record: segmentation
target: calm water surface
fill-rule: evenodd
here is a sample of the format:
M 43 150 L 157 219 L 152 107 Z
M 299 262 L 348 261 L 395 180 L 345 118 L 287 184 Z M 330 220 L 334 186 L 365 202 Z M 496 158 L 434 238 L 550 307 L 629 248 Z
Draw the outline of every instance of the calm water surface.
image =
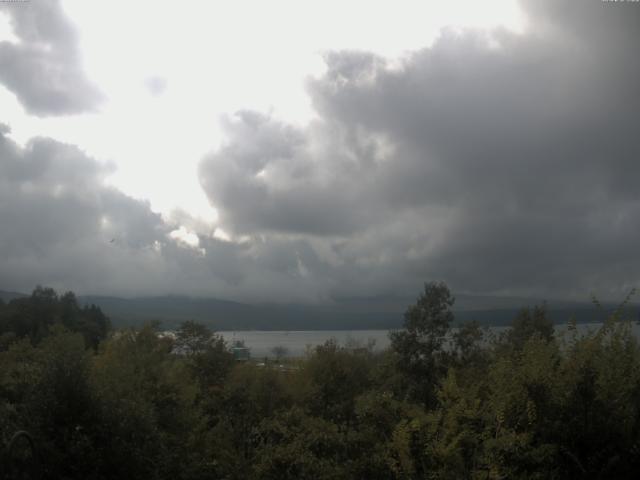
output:
M 379 351 L 388 347 L 390 343 L 388 336 L 390 330 L 356 330 L 351 331 L 339 330 L 330 331 L 224 331 L 216 332 L 222 335 L 230 345 L 237 341 L 243 341 L 250 349 L 252 358 L 274 357 L 273 348 L 278 347 L 285 347 L 287 356 L 298 357 L 304 355 L 306 351 L 331 339 L 335 339 L 340 345 L 356 345 L 365 346 L 369 343 L 373 343 L 375 351 Z M 597 329 L 601 324 L 579 324 L 577 327 L 579 332 L 584 332 Z M 508 327 L 490 327 L 489 331 L 496 336 Z M 633 328 L 636 336 L 640 336 L 640 326 L 634 324 Z M 561 332 L 566 329 L 566 325 L 556 325 L 556 331 Z
M 339 330 L 337 331 L 238 331 L 234 332 L 228 331 L 216 332 L 223 336 L 228 343 L 232 344 L 236 341 L 242 341 L 250 348 L 252 357 L 257 358 L 274 356 L 272 349 L 276 347 L 285 347 L 287 356 L 299 357 L 304 355 L 307 349 L 320 345 L 333 338 L 341 345 L 355 344 L 365 346 L 371 341 L 375 343 L 374 350 L 382 350 L 389 346 L 388 330 L 363 330 L 347 331 Z

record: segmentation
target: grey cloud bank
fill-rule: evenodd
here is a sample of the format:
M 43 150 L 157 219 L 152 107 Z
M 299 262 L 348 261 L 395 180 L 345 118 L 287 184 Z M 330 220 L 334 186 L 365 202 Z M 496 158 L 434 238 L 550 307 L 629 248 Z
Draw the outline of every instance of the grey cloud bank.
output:
M 28 113 L 39 116 L 49 116 L 79 113 L 96 110 L 104 96 L 86 76 L 81 67 L 79 55 L 77 33 L 62 10 L 59 0 L 42 1 L 14 2 L 0 2 L 0 11 L 8 14 L 16 37 L 21 41 L 17 44 L 7 41 L 0 42 L 0 82 L 15 94 Z
M 170 233 L 179 225 L 151 211 L 148 202 L 129 197 L 104 182 L 111 167 L 97 162 L 75 147 L 44 138 L 33 138 L 23 149 L 6 136 L 9 129 L 3 126 L 0 137 L 0 226 L 0 287 L 8 290 L 29 291 L 37 283 L 84 293 L 105 293 L 125 296 L 174 293 L 200 295 L 218 295 L 230 298 L 266 299 L 271 298 L 308 299 L 310 288 L 300 284 L 290 270 L 298 268 L 295 257 L 287 258 L 288 249 L 277 240 L 255 244 L 223 242 L 203 233 L 200 237 L 200 249 L 194 248 L 170 238 Z M 188 224 L 190 220 L 184 213 L 176 218 L 182 224 Z
M 591 290 L 615 298 L 637 283 L 640 198 L 638 189 L 640 141 L 637 86 L 640 75 L 639 57 L 635 46 L 640 38 L 640 8 L 636 5 L 611 5 L 599 2 L 529 2 L 523 5 L 530 18 L 530 29 L 522 35 L 506 31 L 454 33 L 445 31 L 432 47 L 415 53 L 399 68 L 389 69 L 384 59 L 363 52 L 334 52 L 327 55 L 328 73 L 310 82 L 308 90 L 320 119 L 302 130 L 245 111 L 228 123 L 229 143 L 201 163 L 201 182 L 213 204 L 221 210 L 225 227 L 242 234 L 269 232 L 313 238 L 347 264 L 359 265 L 365 278 L 388 275 L 387 289 L 401 287 L 391 278 L 418 279 L 443 278 L 460 290 L 473 292 L 586 296 Z
M 257 112 L 243 111 L 225 120 L 227 143 L 201 161 L 199 172 L 200 183 L 220 215 L 220 224 L 235 240 L 226 242 L 211 235 L 216 227 L 203 225 L 183 212 L 167 220 L 152 212 L 148 204 L 127 196 L 104 183 L 110 166 L 100 164 L 72 146 L 39 137 L 22 149 L 3 132 L 0 148 L 0 289 L 26 290 L 39 283 L 91 293 L 131 295 L 181 293 L 237 299 L 317 302 L 340 296 L 416 293 L 424 280 L 443 279 L 459 292 L 585 298 L 592 290 L 605 298 L 620 298 L 639 281 L 640 201 L 640 134 L 638 125 L 640 65 L 636 46 L 640 36 L 640 5 L 634 4 L 535 1 L 523 4 L 531 22 L 523 35 L 504 31 L 445 31 L 432 47 L 415 52 L 393 69 L 384 58 L 365 52 L 329 52 L 326 75 L 310 80 L 307 88 L 319 117 L 302 129 Z M 23 91 L 0 74 L 0 78 L 26 105 L 41 95 L 40 112 L 69 112 L 77 107 L 49 105 L 48 82 Z M 197 249 L 171 239 L 169 233 L 184 224 L 198 233 Z M 85 108 L 94 101 L 80 90 L 74 101 Z M 46 34 L 63 42 L 66 34 L 55 32 Z

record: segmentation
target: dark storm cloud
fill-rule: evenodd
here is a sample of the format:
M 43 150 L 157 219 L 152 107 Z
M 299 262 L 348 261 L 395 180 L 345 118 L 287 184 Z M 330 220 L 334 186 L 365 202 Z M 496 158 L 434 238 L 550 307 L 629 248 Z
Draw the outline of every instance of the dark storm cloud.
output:
M 319 118 L 304 127 L 289 125 L 266 115 L 244 111 L 226 120 L 227 143 L 202 161 L 199 173 L 202 186 L 221 216 L 221 225 L 235 240 L 227 242 L 213 235 L 218 228 L 180 211 L 165 219 L 152 211 L 148 203 L 125 195 L 105 182 L 113 167 L 95 161 L 75 147 L 39 137 L 22 147 L 11 140 L 7 126 L 0 126 L 0 289 L 27 291 L 38 283 L 85 293 L 134 294 L 188 293 L 246 300 L 322 301 L 334 296 L 416 293 L 425 279 L 445 279 L 456 291 L 584 297 L 592 290 L 618 299 L 624 290 L 638 283 L 640 231 L 638 84 L 640 68 L 636 47 L 640 34 L 640 7 L 633 3 L 536 1 L 524 4 L 531 25 L 523 35 L 504 31 L 444 32 L 432 47 L 414 53 L 392 69 L 384 58 L 365 52 L 334 52 L 327 55 L 327 73 L 309 83 L 309 93 Z M 20 44 L 0 43 L 0 81 L 13 90 L 30 112 L 42 115 L 72 113 L 93 108 L 98 97 L 78 67 L 76 36 L 56 3 L 28 2 L 34 6 L 0 4 L 11 16 Z M 178 239 L 180 226 L 197 235 L 198 245 Z
M 34 0 L 27 2 L 0 2 L 0 11 L 8 14 L 15 34 L 20 42 L 15 44 L 7 41 L 0 42 L 0 82 L 15 94 L 24 107 L 29 113 L 40 116 L 72 114 L 95 110 L 102 100 L 102 95 L 86 76 L 80 65 L 77 34 L 73 26 L 65 15 L 58 0 Z
M 276 231 L 322 235 L 351 232 L 368 224 L 372 215 L 362 211 L 356 216 L 352 210 L 343 208 L 347 204 L 360 204 L 365 185 L 354 181 L 354 176 L 367 165 L 360 165 L 359 153 L 351 148 L 364 148 L 359 144 L 354 144 L 348 133 L 338 129 L 332 132 L 321 126 L 311 126 L 305 133 L 256 113 L 242 112 L 226 122 L 228 145 L 203 162 L 200 172 L 203 188 L 214 195 L 216 203 L 224 207 L 221 212 L 225 220 L 238 232 Z
M 104 179 L 111 168 L 93 161 L 75 147 L 44 138 L 33 139 L 22 149 L 3 134 L 0 138 L 0 224 L 4 225 L 0 232 L 0 284 L 29 289 L 34 281 L 61 284 L 65 278 L 75 286 L 99 285 L 113 281 L 110 262 L 120 263 L 116 250 L 133 252 L 150 246 L 166 229 L 159 216 L 150 211 L 148 204 L 137 201 L 104 184 Z
M 148 202 L 130 198 L 104 181 L 114 168 L 95 161 L 76 147 L 45 138 L 33 138 L 23 148 L 11 140 L 9 128 L 0 123 L 0 289 L 28 292 L 38 283 L 77 292 L 124 295 L 173 293 L 259 300 L 314 300 L 319 288 L 314 278 L 304 278 L 303 262 L 313 260 L 311 251 L 304 242 L 273 238 L 268 240 L 250 239 L 235 243 L 213 238 L 215 228 L 180 211 L 168 220 L 152 211 Z M 198 247 L 176 240 L 170 234 L 182 225 L 198 236 Z
M 364 52 L 335 52 L 327 55 L 327 73 L 308 85 L 319 119 L 303 129 L 246 111 L 227 123 L 228 143 L 201 163 L 200 181 L 228 230 L 247 235 L 278 235 L 306 242 L 318 258 L 310 261 L 305 274 L 329 279 L 327 288 L 393 290 L 431 278 L 444 278 L 457 289 L 483 293 L 495 292 L 585 296 L 592 290 L 615 296 L 639 281 L 640 201 L 640 136 L 638 82 L 640 78 L 640 59 L 636 47 L 640 37 L 640 7 L 635 3 L 535 1 L 523 4 L 531 25 L 523 35 L 506 31 L 453 33 L 445 31 L 432 47 L 412 54 L 400 68 L 390 68 L 384 59 Z

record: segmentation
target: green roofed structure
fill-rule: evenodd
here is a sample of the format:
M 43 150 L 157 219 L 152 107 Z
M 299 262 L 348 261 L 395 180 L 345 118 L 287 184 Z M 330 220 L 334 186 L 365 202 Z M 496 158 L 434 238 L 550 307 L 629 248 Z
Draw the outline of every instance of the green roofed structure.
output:
M 244 342 L 238 341 L 233 344 L 232 350 L 234 357 L 235 361 L 248 361 L 250 358 L 250 349 L 244 345 Z

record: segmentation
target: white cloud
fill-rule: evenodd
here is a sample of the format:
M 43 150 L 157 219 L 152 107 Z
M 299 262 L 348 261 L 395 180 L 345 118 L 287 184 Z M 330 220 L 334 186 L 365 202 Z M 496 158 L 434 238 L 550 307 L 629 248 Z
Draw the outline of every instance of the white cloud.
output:
M 180 244 L 190 247 L 204 254 L 204 250 L 199 248 L 200 244 L 199 238 L 194 232 L 190 231 L 183 226 L 181 226 L 177 229 L 173 230 L 169 233 L 169 237 L 175 240 Z

